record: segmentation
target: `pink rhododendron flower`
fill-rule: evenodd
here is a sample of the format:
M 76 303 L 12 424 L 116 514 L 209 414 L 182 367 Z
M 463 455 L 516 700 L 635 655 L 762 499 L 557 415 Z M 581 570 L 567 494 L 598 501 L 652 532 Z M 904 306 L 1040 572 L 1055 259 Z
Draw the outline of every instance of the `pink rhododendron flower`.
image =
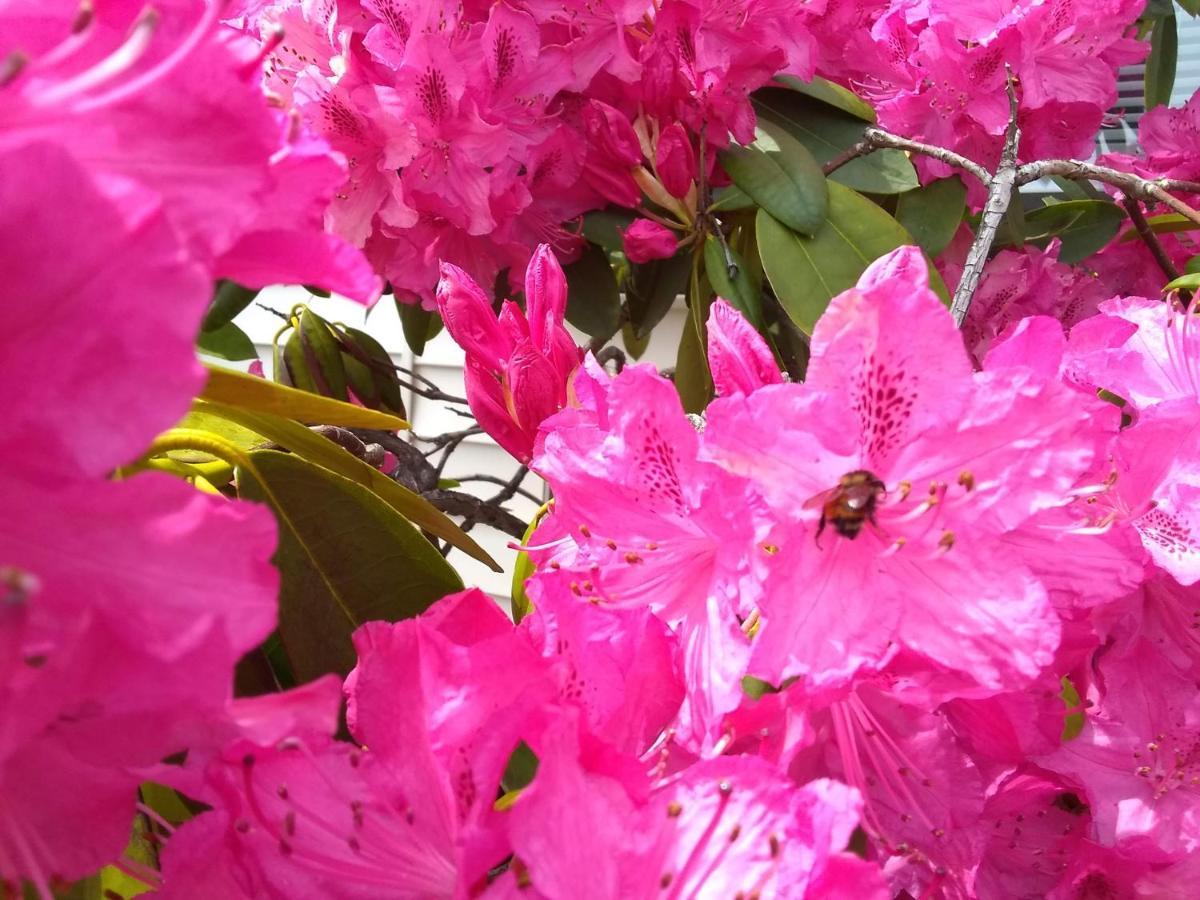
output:
M 1140 410 L 1158 402 L 1180 398 L 1200 399 L 1200 331 L 1193 311 L 1182 309 L 1173 302 L 1137 297 L 1111 299 L 1100 306 L 1100 314 L 1083 322 L 1072 329 L 1069 365 L 1076 381 L 1107 389 Z
M 720 465 L 754 480 L 784 525 L 776 540 L 788 560 L 784 576 L 774 578 L 762 600 L 763 627 L 755 641 L 751 672 L 774 682 L 799 674 L 816 686 L 841 683 L 860 668 L 881 666 L 897 647 L 906 647 L 985 692 L 1012 689 L 1028 681 L 1050 660 L 1059 630 L 1042 585 L 1018 560 L 996 555 L 995 538 L 1020 526 L 1038 512 L 1063 505 L 1093 459 L 1096 441 L 1084 438 L 1099 426 L 1095 410 L 1057 379 L 1022 366 L 974 374 L 949 315 L 928 286 L 923 258 L 915 248 L 903 248 L 870 266 L 857 287 L 834 299 L 814 331 L 808 379 L 804 385 L 779 385 L 716 401 L 709 410 L 705 449 Z M 849 594 L 862 599 L 848 609 L 838 598 Z M 972 599 L 948 606 L 945 595 Z
M 773 356 L 763 339 L 748 321 L 725 300 L 718 298 L 710 308 L 707 329 L 708 342 L 707 355 L 716 393 L 719 397 L 737 393 L 749 394 L 762 386 L 783 383 L 783 378 Z
M 1085 318 L 1095 314 L 1100 303 L 1110 297 L 1104 282 L 1081 270 L 1055 261 L 1059 243 L 1052 241 L 1045 252 L 1029 247 L 1020 251 L 1002 250 L 988 262 L 962 329 L 967 348 L 977 360 L 981 361 L 996 338 L 1021 319 L 1033 316 L 1046 316 L 1056 319 L 1069 329 Z M 940 259 L 940 269 L 948 285 L 956 285 L 961 275 L 961 264 L 969 244 L 969 236 L 964 231 Z
M 646 219 L 636 219 L 623 234 L 623 246 L 626 255 L 632 263 L 645 263 L 652 260 L 669 258 L 674 255 L 678 241 L 674 232 L 659 223 Z
M 1077 862 L 1091 829 L 1091 815 L 1087 805 L 1066 782 L 1032 768 L 1006 777 L 985 805 L 983 816 L 989 839 L 975 883 L 976 894 L 983 900 L 999 900 L 1016 897 L 1045 897 L 1064 880 L 1064 876 Z
M 1194 677 L 1184 674 L 1150 642 L 1137 638 L 1129 648 L 1099 657 L 1097 683 L 1081 734 L 1041 760 L 1042 765 L 1083 785 L 1100 842 L 1105 845 L 1128 844 L 1147 860 L 1168 861 L 1196 852 L 1200 834 L 1197 742 L 1200 738 L 1200 704 L 1197 700 Z
M 1086 156 L 1106 110 L 1116 103 L 1117 68 L 1139 62 L 1147 48 L 1128 34 L 1145 4 L 1140 0 L 1105 0 L 1098 8 L 1064 0 L 1052 3 L 1029 0 L 982 2 L 892 0 L 841 4 L 849 9 L 827 13 L 830 23 L 816 26 L 818 33 L 830 35 L 833 21 L 842 26 L 835 34 L 857 31 L 853 39 L 862 43 L 864 30 L 869 28 L 870 43 L 858 52 L 840 49 L 823 59 L 823 74 L 852 83 L 874 102 L 884 128 L 954 150 L 989 165 L 998 158 L 1008 117 L 1005 93 L 1006 63 L 1018 79 L 1023 139 L 1020 150 L 1023 159 Z M 922 174 L 933 179 L 954 174 L 944 163 L 927 158 L 914 159 Z M 984 189 L 971 183 L 971 194 L 981 201 Z
M 1193 150 L 1197 136 L 1200 132 L 1200 90 L 1181 107 L 1159 106 L 1147 111 L 1138 121 L 1138 149 L 1142 155 L 1108 154 L 1101 159 L 1103 163 L 1131 171 L 1151 179 L 1166 178 L 1193 181 L 1200 177 L 1200 169 Z
M 525 726 L 525 714 L 554 697 L 541 657 L 489 598 L 475 590 L 444 598 L 422 617 L 397 624 L 369 623 L 354 633 L 360 663 L 346 680 L 347 723 L 360 746 L 331 740 L 328 734 L 298 733 L 266 746 L 245 738 L 234 742 L 206 766 L 206 797 L 219 804 L 219 811 L 199 817 L 180 830 L 173 853 L 184 871 L 189 853 L 215 852 L 219 866 L 234 874 L 244 896 L 333 897 L 458 897 L 478 883 L 509 854 L 493 803 L 503 770 Z M 179 884 L 175 896 L 187 896 L 187 884 Z M 523 687 L 514 693 L 510 677 Z
M 621 751 L 638 756 L 648 750 L 672 722 L 684 697 L 684 685 L 679 671 L 678 642 L 663 623 L 646 609 L 615 608 L 578 602 L 579 583 L 567 572 L 541 572 L 527 584 L 536 612 L 524 621 L 534 645 L 542 647 L 542 653 L 559 664 L 555 667 L 563 701 L 577 703 L 584 711 L 588 731 Z
M 763 761 L 747 757 L 721 758 L 698 763 L 655 786 L 643 774 L 580 732 L 572 718 L 561 717 L 536 745 L 540 760 L 537 777 L 514 803 L 508 827 L 516 855 L 509 883 L 539 898 L 652 897 L 667 891 L 673 896 L 709 894 L 844 898 L 887 896 L 878 872 L 871 865 L 843 852 L 857 821 L 860 807 L 856 793 L 845 786 L 823 780 L 798 788 Z
M 563 326 L 566 304 L 566 278 L 549 247 L 543 244 L 531 260 L 526 273 L 526 312 L 507 300 L 497 318 L 485 293 L 465 272 L 445 262 L 438 288 L 438 305 L 448 331 L 466 352 L 466 385 L 468 402 L 478 422 L 502 447 L 524 463 L 530 460 L 539 425 L 567 403 L 568 378 L 579 364 L 581 352 Z
M 699 741 L 712 740 L 719 716 L 737 705 L 750 646 L 737 617 L 750 615 L 762 583 L 755 569 L 768 556 L 755 544 L 761 529 L 745 482 L 698 458 L 701 440 L 684 414 L 674 387 L 645 366 L 629 366 L 607 386 L 596 413 L 586 417 L 570 409 L 546 424 L 533 468 L 555 489 L 555 507 L 531 539 L 531 554 L 539 566 L 572 573 L 580 600 L 625 607 L 648 607 L 679 633 L 688 692 L 681 729 Z M 745 514 L 729 516 L 734 507 Z
M 373 302 L 382 287 L 361 256 L 339 239 L 322 233 L 321 216 L 340 179 L 341 162 L 271 108 L 256 79 L 257 47 L 217 22 L 221 4 L 213 1 L 170 5 L 165 13 L 147 12 L 131 3 L 92 5 L 55 4 L 41 25 L 57 39 L 50 42 L 22 27 L 21 19 L 5 31 L 0 54 L 24 60 L 0 90 L 0 150 L 38 141 L 60 144 L 98 180 L 131 182 L 154 193 L 174 231 L 197 262 L 256 284 L 301 280 Z
M 146 473 L 119 483 L 104 480 L 109 470 L 134 460 L 155 434 L 177 421 L 204 380 L 191 343 L 210 296 L 210 282 L 179 245 L 154 195 L 125 180 L 98 179 L 53 142 L 0 151 L 0 264 L 15 299 L 6 309 L 9 325 L 0 341 L 6 364 L 0 378 L 7 429 L 0 443 L 0 490 L 13 513 L 0 527 L 3 610 L 0 621 L 0 878 L 26 879 L 46 898 L 53 880 L 80 878 L 119 857 L 127 842 L 141 776 L 137 771 L 183 749 L 204 747 L 211 719 L 221 716 L 230 697 L 233 665 L 274 628 L 277 574 L 268 561 L 275 547 L 274 519 L 266 509 L 202 495 L 173 477 Z

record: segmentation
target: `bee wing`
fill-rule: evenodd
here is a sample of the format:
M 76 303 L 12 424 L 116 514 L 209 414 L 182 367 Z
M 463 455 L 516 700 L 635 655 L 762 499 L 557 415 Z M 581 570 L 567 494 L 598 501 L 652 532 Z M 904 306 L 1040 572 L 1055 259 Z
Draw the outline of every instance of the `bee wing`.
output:
M 839 488 L 832 488 L 821 492 L 804 502 L 802 509 L 808 510 L 822 507 L 837 494 Z

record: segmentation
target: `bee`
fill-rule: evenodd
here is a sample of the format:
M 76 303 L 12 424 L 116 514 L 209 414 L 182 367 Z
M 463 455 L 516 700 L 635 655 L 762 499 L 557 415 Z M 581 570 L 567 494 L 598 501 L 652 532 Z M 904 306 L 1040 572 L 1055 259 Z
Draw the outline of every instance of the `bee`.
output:
M 879 498 L 887 492 L 884 483 L 871 472 L 857 469 L 842 476 L 837 487 L 817 495 L 805 504 L 805 508 L 822 507 L 816 537 L 818 541 L 826 526 L 831 525 L 838 534 L 849 539 L 856 538 L 866 523 L 875 524 L 875 513 Z

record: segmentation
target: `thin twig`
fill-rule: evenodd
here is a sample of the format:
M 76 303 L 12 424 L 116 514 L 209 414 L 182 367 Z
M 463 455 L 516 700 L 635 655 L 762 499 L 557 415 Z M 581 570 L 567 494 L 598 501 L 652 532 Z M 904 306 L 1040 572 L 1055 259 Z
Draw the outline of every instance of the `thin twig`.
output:
M 968 252 L 961 277 L 954 294 L 951 309 L 956 324 L 961 327 L 966 318 L 998 229 L 1002 222 L 1012 199 L 1016 184 L 1018 147 L 1020 139 L 1018 115 L 1019 107 L 1013 75 L 1010 70 L 1007 80 L 1010 115 L 998 168 L 991 179 L 977 234 Z
M 511 500 L 518 491 L 525 478 L 529 473 L 529 469 L 526 465 L 521 465 L 509 481 L 505 482 L 502 490 L 488 500 L 489 503 L 495 505 L 501 505 Z
M 896 149 L 933 158 L 953 167 L 961 169 L 972 175 L 987 187 L 991 181 L 990 173 L 981 165 L 966 157 L 949 150 L 907 139 L 875 127 L 867 127 L 864 132 L 862 139 L 824 164 L 823 171 L 827 176 L 856 158 L 866 155 L 880 149 Z
M 1140 200 L 1160 203 L 1200 226 L 1200 212 L 1170 194 L 1162 185 L 1173 182 L 1149 180 L 1133 174 L 1108 167 L 1075 160 L 1044 160 L 1026 164 L 1019 167 L 1016 174 L 1016 182 L 1018 186 L 1056 175 L 1067 179 L 1097 181 L 1117 187 L 1128 196 Z M 1186 182 L 1174 182 L 1192 187 L 1200 187 Z
M 1136 231 L 1151 252 L 1160 268 L 1170 281 L 1179 277 L 1179 272 L 1167 254 L 1158 238 L 1149 225 L 1141 210 L 1139 201 L 1133 197 L 1126 196 L 1123 204 Z
M 455 476 L 454 480 L 461 483 L 478 482 L 482 482 L 507 487 L 509 482 L 499 477 L 481 474 L 474 474 L 470 475 Z M 528 490 L 523 488 L 518 488 L 514 493 L 540 505 L 543 501 L 540 497 Z M 496 502 L 494 498 L 489 502 Z
M 484 433 L 483 429 L 477 425 L 460 431 L 449 432 L 431 437 L 426 437 L 413 433 L 412 437 L 417 441 L 434 445 L 432 449 L 423 454 L 427 456 L 450 443 L 468 437 Z

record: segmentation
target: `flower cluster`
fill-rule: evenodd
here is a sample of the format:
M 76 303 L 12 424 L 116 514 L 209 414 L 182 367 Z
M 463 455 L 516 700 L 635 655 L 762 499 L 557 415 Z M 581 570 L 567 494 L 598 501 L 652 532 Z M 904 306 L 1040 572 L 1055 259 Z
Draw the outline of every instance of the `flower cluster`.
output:
M 535 245 L 546 242 L 567 259 L 578 249 L 580 238 L 564 224 L 608 202 L 635 207 L 653 176 L 643 165 L 643 156 L 683 193 L 691 176 L 673 174 L 684 170 L 702 131 L 710 148 L 753 138 L 754 117 L 748 94 L 783 70 L 808 78 L 813 74 L 814 41 L 806 26 L 816 15 L 800 0 L 738 0 L 732 3 L 674 0 L 651 5 L 611 0 L 547 4 L 532 0 L 457 6 L 436 2 L 275 0 L 241 3 L 233 22 L 263 40 L 268 55 L 266 87 L 347 158 L 349 171 L 328 211 L 329 228 L 365 250 L 401 300 L 432 305 L 440 260 L 455 264 L 489 289 L 504 269 L 517 276 Z
M 0 13 L 0 270 L 4 272 L 5 327 L 0 335 L 0 396 L 5 424 L 0 440 L 0 490 L 6 513 L 0 527 L 0 877 L 6 889 L 25 880 L 45 898 L 60 883 L 87 875 L 122 855 L 141 783 L 162 759 L 185 750 L 219 746 L 233 726 L 233 665 L 275 627 L 278 574 L 269 563 L 275 544 L 274 521 L 268 510 L 201 494 L 177 478 L 159 472 L 112 480 L 113 469 L 134 462 L 155 436 L 181 419 L 206 378 L 192 348 L 217 277 L 233 277 L 252 285 L 305 280 L 370 301 L 382 286 L 360 253 L 321 229 L 322 207 L 344 172 L 327 148 L 269 105 L 255 80 L 255 46 L 229 40 L 217 21 L 218 4 L 180 4 L 161 15 L 135 3 L 6 5 Z
M 1109 0 L 1088 4 L 1070 0 L 1006 0 L 995 2 L 943 0 L 872 0 L 829 6 L 842 8 L 829 23 L 852 37 L 849 49 L 842 40 L 829 40 L 828 57 L 819 63 L 822 74 L 847 82 L 867 95 L 876 106 L 882 125 L 896 133 L 952 149 L 991 167 L 998 159 L 1009 115 L 1005 84 L 1010 70 L 1019 87 L 1022 159 L 1087 156 L 1105 111 L 1116 103 L 1116 68 L 1141 61 L 1147 46 L 1133 39 L 1134 22 L 1145 6 L 1144 0 Z M 944 163 L 925 158 L 916 161 L 925 176 L 943 177 L 953 173 Z
M 526 549 L 537 566 L 525 587 L 534 610 L 516 626 L 478 591 L 446 597 L 416 621 L 364 626 L 356 635 L 359 663 L 344 685 L 353 744 L 333 741 L 330 697 L 264 738 L 249 731 L 188 768 L 194 794 L 214 807 L 171 837 L 164 861 L 166 895 L 189 896 L 197 883 L 218 896 L 660 896 L 663 890 L 788 897 L 1186 896 L 1200 854 L 1200 705 L 1193 690 L 1200 667 L 1200 519 L 1200 339 L 1193 310 L 1133 297 L 1109 301 L 1066 333 L 1055 318 L 1017 318 L 975 368 L 914 247 L 878 260 L 818 321 L 806 381 L 787 382 L 760 336 L 722 300 L 711 309 L 708 353 L 717 394 L 698 430 L 668 380 L 641 364 L 612 377 L 589 357 L 572 375 L 569 407 L 543 420 L 532 460 L 556 497 Z M 1124 409 L 1098 396 L 1099 388 L 1124 399 Z

